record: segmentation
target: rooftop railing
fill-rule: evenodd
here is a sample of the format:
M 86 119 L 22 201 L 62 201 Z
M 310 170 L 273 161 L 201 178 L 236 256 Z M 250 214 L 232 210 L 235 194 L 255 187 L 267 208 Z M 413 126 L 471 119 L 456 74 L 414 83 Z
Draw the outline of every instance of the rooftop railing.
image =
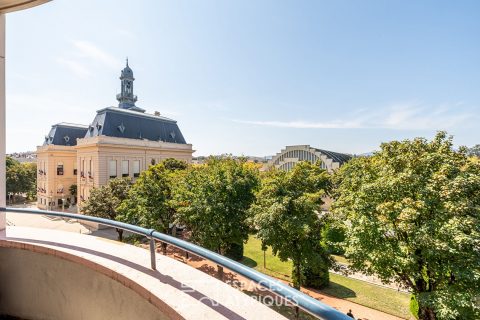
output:
M 25 214 L 43 215 L 87 221 L 124 230 L 147 237 L 150 241 L 150 246 L 151 268 L 156 271 L 155 240 L 169 244 L 215 263 L 230 270 L 235 273 L 244 277 L 256 283 L 301 309 L 320 319 L 331 320 L 347 320 L 351 318 L 335 309 L 275 279 L 237 262 L 216 253 L 194 244 L 159 232 L 153 229 L 149 229 L 117 221 L 84 215 L 61 212 L 32 209 L 16 208 L 0 208 L 0 211 Z

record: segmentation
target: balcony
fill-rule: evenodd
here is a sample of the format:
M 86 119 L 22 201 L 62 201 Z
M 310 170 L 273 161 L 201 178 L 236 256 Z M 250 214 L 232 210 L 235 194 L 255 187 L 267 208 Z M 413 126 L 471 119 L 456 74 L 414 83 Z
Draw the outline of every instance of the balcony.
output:
M 247 295 L 225 283 L 182 262 L 156 253 L 155 242 L 162 241 L 209 260 L 230 270 L 245 278 L 289 301 L 295 302 L 302 308 L 322 319 L 349 319 L 345 315 L 298 291 L 280 282 L 222 256 L 182 240 L 150 230 L 110 220 L 58 212 L 8 208 L 1 211 L 40 215 L 47 215 L 70 219 L 74 218 L 113 226 L 146 236 L 150 239 L 150 251 L 134 246 L 94 236 L 64 231 L 14 226 L 8 226 L 0 235 L 0 295 L 3 299 L 0 305 L 0 313 L 27 319 L 68 319 L 73 313 L 89 319 L 286 319 L 273 310 Z

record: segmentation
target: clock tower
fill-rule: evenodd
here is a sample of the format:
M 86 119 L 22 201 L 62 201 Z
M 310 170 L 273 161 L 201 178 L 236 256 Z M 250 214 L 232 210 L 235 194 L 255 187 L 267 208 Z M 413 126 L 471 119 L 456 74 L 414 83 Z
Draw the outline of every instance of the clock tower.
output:
M 134 105 L 137 100 L 137 96 L 133 95 L 133 82 L 135 79 L 133 76 L 133 70 L 129 67 L 128 62 L 128 57 L 126 61 L 126 66 L 121 72 L 120 81 L 121 79 L 121 93 L 116 95 L 119 102 L 119 108 L 127 109 L 142 112 L 146 111 Z

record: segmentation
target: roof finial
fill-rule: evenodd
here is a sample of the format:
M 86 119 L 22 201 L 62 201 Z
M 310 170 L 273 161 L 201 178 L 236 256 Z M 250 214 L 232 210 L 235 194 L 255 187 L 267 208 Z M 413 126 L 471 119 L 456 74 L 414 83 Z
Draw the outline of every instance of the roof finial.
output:
M 126 57 L 126 65 L 128 68 L 128 57 Z

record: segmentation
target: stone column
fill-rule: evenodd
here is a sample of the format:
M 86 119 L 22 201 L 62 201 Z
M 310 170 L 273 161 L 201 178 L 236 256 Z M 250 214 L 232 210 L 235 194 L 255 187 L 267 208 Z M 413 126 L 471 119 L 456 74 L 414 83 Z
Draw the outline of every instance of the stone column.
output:
M 6 207 L 6 114 L 5 109 L 6 105 L 5 96 L 5 15 L 0 13 L 0 207 Z M 0 212 L 0 230 L 4 230 L 6 226 L 6 216 L 5 212 Z

